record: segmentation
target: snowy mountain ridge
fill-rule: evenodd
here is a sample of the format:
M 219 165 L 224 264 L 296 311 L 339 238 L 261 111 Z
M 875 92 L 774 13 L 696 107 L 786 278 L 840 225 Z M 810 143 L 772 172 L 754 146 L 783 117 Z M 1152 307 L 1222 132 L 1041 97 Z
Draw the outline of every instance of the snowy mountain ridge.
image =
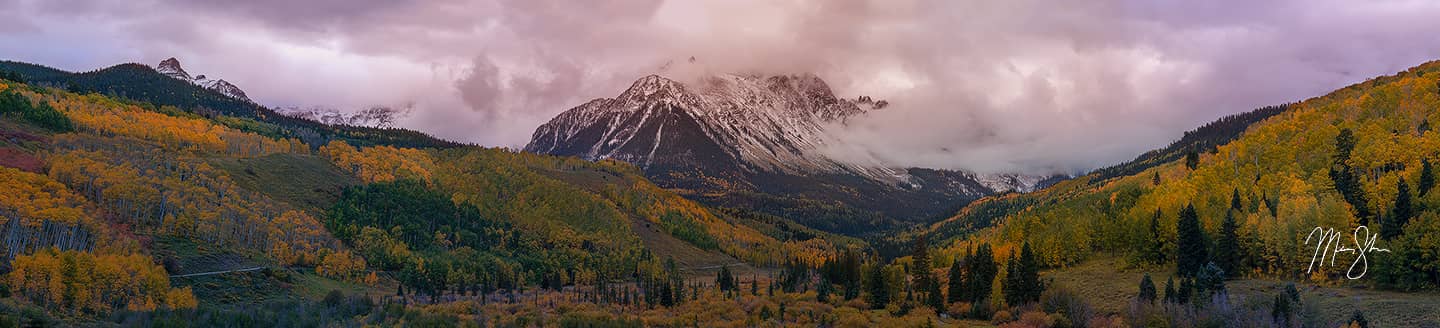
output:
M 757 75 L 721 74 L 702 77 L 689 85 L 654 74 L 639 79 L 617 97 L 596 99 L 566 111 L 536 129 L 525 150 L 538 153 L 579 156 L 590 160 L 613 159 L 630 162 L 648 171 L 698 168 L 702 171 L 726 171 L 730 177 L 766 173 L 797 175 L 852 175 L 894 187 L 915 189 L 928 182 L 910 176 L 905 169 L 874 161 L 859 163 L 836 160 L 818 151 L 828 142 L 834 142 L 825 132 L 826 124 L 843 123 L 848 118 L 885 107 L 889 103 L 864 97 L 845 99 L 835 96 L 827 83 L 813 74 L 763 76 Z M 963 190 L 963 194 L 978 196 L 1003 191 L 1031 191 L 1042 178 L 1010 174 L 981 174 L 958 172 L 964 177 L 989 190 Z
M 233 98 L 249 102 L 253 102 L 248 97 L 242 89 L 222 79 L 210 79 L 203 75 L 199 75 L 193 76 L 183 69 L 179 61 L 175 58 L 171 57 L 162 61 L 154 67 L 156 71 L 169 77 L 195 84 L 205 88 Z

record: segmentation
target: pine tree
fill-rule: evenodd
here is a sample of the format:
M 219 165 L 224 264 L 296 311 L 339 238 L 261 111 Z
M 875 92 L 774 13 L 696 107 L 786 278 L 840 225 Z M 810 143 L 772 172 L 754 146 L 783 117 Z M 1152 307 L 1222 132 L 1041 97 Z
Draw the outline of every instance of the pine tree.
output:
M 1023 297 L 1019 280 L 1020 280 L 1019 265 L 1013 255 L 1006 261 L 1006 275 L 1004 280 L 1001 285 L 1005 300 L 1010 306 L 1018 306 L 1023 304 Z
M 1038 278 L 1039 263 L 1027 241 L 1022 246 L 1021 254 L 1018 259 L 1013 257 L 1007 265 L 1007 276 L 1004 284 L 1006 297 L 1006 301 L 1012 305 L 1019 305 L 1038 301 L 1043 291 L 1043 287 Z
M 939 294 L 938 286 L 935 282 L 931 267 L 931 262 L 928 252 L 928 240 L 925 234 L 921 234 L 916 240 L 912 252 L 912 279 L 917 289 L 923 294 L 922 296 L 928 303 L 932 300 L 943 300 Z M 937 295 L 931 295 L 932 291 Z
M 939 284 L 935 282 L 931 282 L 926 287 L 925 293 L 927 297 L 926 302 L 928 305 L 938 313 L 944 312 L 945 307 L 945 297 L 942 293 L 939 287 Z
M 1199 155 L 1196 151 L 1192 150 L 1186 153 L 1185 164 L 1188 169 L 1193 170 L 1197 168 L 1199 163 Z
M 1230 209 L 1235 211 L 1239 211 L 1243 210 L 1243 205 L 1240 196 L 1238 192 L 1238 188 L 1232 190 L 1232 194 L 1231 205 Z
M 1382 225 L 1380 233 L 1382 238 L 1387 239 L 1391 239 L 1399 236 L 1403 234 L 1403 229 L 1413 215 L 1414 212 L 1408 185 L 1402 177 L 1397 183 L 1397 194 L 1394 205 L 1386 222 Z
M 1427 158 L 1426 160 L 1422 160 L 1422 168 L 1417 187 L 1418 195 L 1422 197 L 1426 196 L 1429 190 L 1434 187 L 1435 181 L 1435 177 L 1430 163 Z
M 1262 194 L 1262 198 L 1269 212 L 1272 217 L 1278 217 L 1278 198 L 1270 198 L 1266 195 Z
M 1177 302 L 1181 304 L 1185 304 L 1190 302 L 1194 293 L 1194 285 L 1191 278 L 1181 278 L 1177 291 L 1176 298 Z
M 1160 176 L 1157 171 L 1152 173 L 1152 185 L 1156 186 L 1160 185 L 1162 181 Z
M 1028 293 L 1027 298 L 1033 302 L 1039 301 L 1045 288 L 1044 284 L 1040 281 L 1039 272 L 1041 268 L 1039 260 L 1027 241 L 1023 245 L 1020 260 L 1023 270 L 1023 282 Z
M 1149 226 L 1150 234 L 1146 249 L 1143 254 L 1148 254 L 1148 260 L 1152 263 L 1165 263 L 1165 255 L 1163 251 L 1163 242 L 1160 231 L 1160 226 L 1159 221 L 1162 215 L 1161 210 L 1157 208 L 1151 219 Z
M 1205 243 L 1206 238 L 1193 204 L 1187 206 L 1180 211 L 1177 227 L 1177 271 L 1182 276 L 1193 276 L 1208 260 L 1208 256 Z
M 720 270 L 717 274 L 716 281 L 717 286 L 720 291 L 725 292 L 731 291 L 735 289 L 735 282 L 733 276 L 727 266 L 722 266 Z
M 1153 304 L 1156 299 L 1156 287 L 1148 273 L 1145 274 L 1140 283 L 1138 297 L 1139 301 Z
M 870 271 L 868 275 L 868 290 L 870 299 L 868 301 L 873 309 L 883 309 L 890 301 L 890 296 L 884 273 L 884 263 L 875 263 Z
M 1221 231 L 1215 247 L 1214 257 L 1217 265 L 1227 274 L 1232 277 L 1236 277 L 1241 255 L 1237 231 L 1238 227 L 1234 215 L 1235 211 L 1229 211 L 1226 216 L 1220 227 Z
M 1352 131 L 1347 128 L 1341 130 L 1336 139 L 1336 153 L 1332 167 L 1329 172 L 1335 188 L 1352 207 L 1355 211 L 1360 225 L 1368 225 L 1372 214 L 1368 206 L 1368 202 L 1361 185 L 1358 172 L 1349 165 L 1349 160 L 1356 143 L 1355 137 Z
M 965 282 L 964 295 L 967 296 L 964 300 L 970 302 L 978 302 L 983 300 L 989 296 L 993 288 L 993 283 L 999 272 L 999 264 L 995 261 L 993 252 L 991 248 L 988 244 L 981 244 L 977 249 L 975 255 L 966 263 L 967 267 L 965 275 Z

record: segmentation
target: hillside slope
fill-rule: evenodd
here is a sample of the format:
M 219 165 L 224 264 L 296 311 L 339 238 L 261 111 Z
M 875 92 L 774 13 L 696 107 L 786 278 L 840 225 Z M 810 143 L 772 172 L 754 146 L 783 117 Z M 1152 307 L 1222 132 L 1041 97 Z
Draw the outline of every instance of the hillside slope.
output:
M 1175 259 L 1177 213 L 1189 204 L 1195 207 L 1205 234 L 1213 240 L 1228 238 L 1221 225 L 1228 215 L 1238 223 L 1234 237 L 1239 247 L 1233 254 L 1233 275 L 1272 276 L 1327 280 L 1410 289 L 1440 286 L 1436 266 L 1426 260 L 1440 255 L 1440 244 L 1430 237 L 1440 228 L 1440 193 L 1429 192 L 1435 183 L 1430 165 L 1440 159 L 1440 136 L 1428 123 L 1440 119 L 1440 62 L 1430 62 L 1393 75 L 1376 78 L 1288 106 L 1286 110 L 1252 125 L 1236 139 L 1199 154 L 1193 168 L 1182 160 L 1173 160 L 1130 174 L 1107 179 L 1104 173 L 1090 174 L 1032 194 L 1000 196 L 973 204 L 949 222 L 931 227 L 935 238 L 958 238 L 951 248 L 981 241 L 1013 247 L 1022 241 L 1034 245 L 1044 262 L 1053 266 L 1077 263 L 1097 252 L 1120 252 L 1136 263 L 1165 263 Z M 1364 224 L 1371 233 L 1384 232 L 1377 245 L 1392 252 L 1371 254 L 1370 275 L 1360 281 L 1343 279 L 1345 268 L 1324 268 L 1321 274 L 1305 275 L 1311 254 L 1304 245 L 1307 234 L 1317 227 L 1349 231 Z M 974 233 L 964 225 L 985 229 Z M 1231 261 L 1217 256 L 1216 262 Z
M 284 115 L 245 99 L 233 97 L 188 80 L 180 80 L 159 72 L 148 66 L 134 63 L 117 65 L 89 72 L 73 73 L 35 64 L 11 61 L 0 61 L 0 72 L 11 72 L 33 85 L 55 87 L 77 93 L 97 93 L 121 99 L 134 100 L 136 105 L 156 107 L 170 106 L 174 110 L 214 117 L 230 117 L 216 120 L 227 126 L 276 138 L 296 138 L 313 145 L 322 145 L 331 140 L 341 140 L 360 145 L 386 145 L 416 147 L 455 147 L 457 143 L 435 138 L 413 130 L 330 125 Z
M 738 264 L 773 266 L 796 261 L 816 265 L 855 241 L 793 226 L 783 220 L 765 222 L 706 207 L 651 184 L 631 165 L 614 161 L 597 162 L 476 147 L 406 148 L 387 146 L 353 146 L 339 139 L 313 146 L 298 138 L 281 138 L 231 127 L 227 115 L 207 116 L 93 94 L 88 95 L 0 80 L 0 148 L 9 157 L 0 163 L 0 181 L 8 192 L 0 196 L 1 255 L 0 282 L 23 303 L 57 314 L 79 309 L 94 314 L 179 308 L 224 309 L 321 298 L 329 287 L 365 290 L 392 286 L 430 297 L 540 286 L 558 289 L 566 285 L 633 278 L 657 279 L 691 268 Z M 91 284 L 86 275 L 48 275 L 51 265 L 78 261 L 112 263 L 135 276 L 105 275 L 115 284 Z M 268 268 L 218 277 L 165 279 L 181 273 L 228 272 L 253 266 Z M 87 292 L 134 296 L 106 296 L 90 303 Z M 110 286 L 133 286 L 118 294 Z

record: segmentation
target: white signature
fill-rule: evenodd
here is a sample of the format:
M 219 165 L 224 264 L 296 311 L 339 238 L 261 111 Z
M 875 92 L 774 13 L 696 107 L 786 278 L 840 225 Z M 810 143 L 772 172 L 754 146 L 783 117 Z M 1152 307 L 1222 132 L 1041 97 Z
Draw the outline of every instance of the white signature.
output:
M 1333 264 L 1340 253 L 1355 253 L 1356 257 L 1346 273 L 1346 277 L 1352 280 L 1359 279 L 1365 275 L 1368 269 L 1367 252 L 1390 252 L 1390 250 L 1374 247 L 1379 234 L 1371 235 L 1367 226 L 1358 226 L 1352 234 L 1352 240 L 1354 244 L 1354 249 L 1341 243 L 1341 233 L 1332 228 L 1315 227 L 1307 237 L 1305 243 L 1309 245 L 1313 237 L 1318 237 L 1307 274 L 1317 267 L 1317 259 L 1320 267 Z M 1325 260 L 1328 255 L 1330 263 L 1326 265 Z M 1359 269 L 1358 275 L 1355 272 L 1358 265 Z

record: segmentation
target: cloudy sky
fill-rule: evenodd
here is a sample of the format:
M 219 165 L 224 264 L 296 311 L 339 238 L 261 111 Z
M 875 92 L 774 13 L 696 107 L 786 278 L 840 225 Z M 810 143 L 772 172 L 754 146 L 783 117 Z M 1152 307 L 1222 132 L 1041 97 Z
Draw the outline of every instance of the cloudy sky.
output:
M 833 129 L 838 142 L 829 150 L 840 156 L 871 156 L 903 165 L 988 171 L 1071 172 L 1119 162 L 1178 138 L 1181 132 L 1224 115 L 1310 97 L 1376 75 L 1389 74 L 1440 56 L 1440 1 L 1335 0 L 1218 1 L 1034 0 L 980 1 L 837 0 L 829 1 L 649 1 L 440 0 L 407 2 L 383 0 L 127 0 L 0 0 L 0 57 L 84 72 L 122 62 L 154 63 L 175 56 L 192 72 L 231 80 L 263 105 L 356 108 L 374 105 L 414 106 L 400 125 L 452 139 L 492 146 L 522 147 L 535 127 L 555 114 L 592 98 L 615 96 L 639 76 L 655 72 L 667 62 L 697 57 L 698 72 L 814 73 L 827 80 L 842 98 L 864 95 L 890 100 L 892 106 Z

